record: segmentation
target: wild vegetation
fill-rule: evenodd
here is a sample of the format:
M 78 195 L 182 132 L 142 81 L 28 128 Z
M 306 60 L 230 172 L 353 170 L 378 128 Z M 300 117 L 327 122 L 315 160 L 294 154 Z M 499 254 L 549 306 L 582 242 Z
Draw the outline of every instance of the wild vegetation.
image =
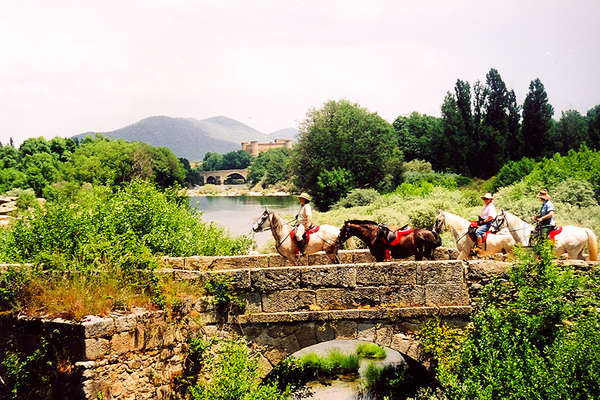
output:
M 30 272 L 14 271 L 0 277 L 0 303 L 4 309 L 34 310 L 43 305 L 43 311 L 50 311 L 55 303 L 70 307 L 71 303 L 100 302 L 104 299 L 109 311 L 113 307 L 124 307 L 138 302 L 148 303 L 147 299 L 156 306 L 164 307 L 168 290 L 152 271 L 158 266 L 158 255 L 183 256 L 196 254 L 213 255 L 244 254 L 250 246 L 250 240 L 243 237 L 235 239 L 228 237 L 223 229 L 212 224 L 203 223 L 196 212 L 189 207 L 187 200 L 174 189 L 160 191 L 150 182 L 134 181 L 119 188 L 67 185 L 43 205 L 25 211 L 9 230 L 1 230 L 3 240 L 0 249 L 0 262 L 28 262 L 37 265 Z M 61 272 L 53 280 L 47 277 L 53 271 Z M 93 311 L 81 305 L 81 310 L 73 314 Z M 52 301 L 47 301 L 61 291 L 63 295 Z M 65 300 L 68 295 L 72 302 Z
M 480 195 L 487 190 L 495 194 L 495 204 L 527 220 L 539 210 L 538 189 L 548 189 L 556 208 L 556 223 L 586 226 L 600 233 L 600 105 L 583 115 L 574 110 L 564 111 L 559 120 L 553 120 L 554 110 L 539 78 L 532 81 L 522 106 L 494 68 L 484 82 L 469 83 L 459 79 L 443 101 L 440 118 L 415 113 L 397 118 L 391 125 L 372 112 L 345 100 L 327 102 L 322 108 L 310 110 L 300 128 L 299 140 L 294 150 L 275 149 L 255 157 L 241 151 L 224 154 L 207 153 L 201 169 L 250 168 L 249 182 L 264 187 L 279 187 L 311 193 L 321 213 L 315 212 L 315 222 L 341 226 L 346 219 L 370 219 L 382 223 L 430 228 L 439 208 L 474 220 L 482 206 Z M 199 182 L 198 170 L 166 149 L 97 136 L 76 141 L 72 139 L 28 139 L 17 149 L 12 144 L 0 145 L 0 191 L 18 195 L 18 218 L 6 229 L 0 229 L 0 262 L 34 263 L 32 269 L 12 268 L 0 275 L 0 311 L 34 313 L 78 319 L 87 314 L 103 314 L 137 305 L 153 308 L 169 308 L 184 293 L 210 292 L 219 306 L 238 306 L 229 281 L 214 281 L 199 289 L 155 275 L 159 256 L 246 254 L 252 244 L 248 238 L 229 238 L 221 227 L 203 223 L 180 192 L 181 187 Z M 553 265 L 547 244 L 538 245 L 535 256 L 521 251 L 507 281 L 497 282 L 486 288 L 467 332 L 457 332 L 433 321 L 425 330 L 425 342 L 436 362 L 436 375 L 442 391 L 420 391 L 419 398 L 506 398 L 583 399 L 600 397 L 599 277 L 596 269 L 581 271 Z M 244 343 L 197 341 L 190 342 L 189 368 L 200 378 L 181 382 L 185 397 L 212 399 L 287 399 L 296 386 L 281 386 L 281 382 L 293 383 L 292 376 L 276 369 L 273 380 L 260 383 L 257 360 Z M 58 361 L 47 359 L 42 345 L 38 352 L 27 356 L 10 351 L 0 355 L 0 372 L 13 399 L 29 391 L 28 380 L 43 388 L 45 377 L 30 372 Z M 336 356 L 329 361 L 308 360 L 303 364 L 291 363 L 295 378 L 344 369 L 355 362 Z M 400 383 L 402 378 L 370 367 L 366 385 L 394 398 L 394 393 L 378 385 Z M 452 246 L 452 238 L 446 233 L 443 244 Z
M 424 332 L 424 343 L 436 361 L 436 376 L 450 399 L 592 399 L 600 397 L 600 310 L 600 294 L 598 269 L 580 271 L 552 264 L 552 247 L 547 241 L 536 244 L 535 254 L 519 250 L 518 262 L 513 265 L 508 280 L 496 282 L 487 286 L 472 318 L 470 328 L 463 332 L 455 331 L 433 320 Z

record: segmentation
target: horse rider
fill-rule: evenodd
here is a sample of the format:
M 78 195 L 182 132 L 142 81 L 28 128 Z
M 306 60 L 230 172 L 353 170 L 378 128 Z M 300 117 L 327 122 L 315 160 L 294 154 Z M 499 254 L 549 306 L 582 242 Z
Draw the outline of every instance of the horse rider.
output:
M 551 231 L 555 228 L 554 213 L 554 204 L 550 201 L 550 197 L 546 189 L 541 189 L 537 196 L 542 202 L 542 205 L 539 214 L 533 217 L 533 220 L 537 222 L 536 230 L 542 237 L 546 238 Z
M 306 192 L 302 192 L 298 197 L 301 207 L 296 217 L 296 225 L 295 236 L 299 253 L 304 256 L 305 242 L 305 233 L 310 229 L 312 222 L 312 210 L 310 205 L 311 197 Z
M 476 240 L 477 240 L 476 247 L 474 250 L 477 254 L 483 251 L 483 237 L 490 228 L 493 221 L 497 217 L 497 212 L 494 204 L 493 203 L 493 196 L 489 193 L 485 193 L 481 198 L 485 204 L 481 212 L 481 216 L 479 222 L 479 226 L 475 232 Z

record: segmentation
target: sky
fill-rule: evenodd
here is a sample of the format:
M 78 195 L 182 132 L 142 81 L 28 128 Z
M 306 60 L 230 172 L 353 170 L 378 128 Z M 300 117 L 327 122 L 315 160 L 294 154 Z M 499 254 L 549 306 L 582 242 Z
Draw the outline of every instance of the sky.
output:
M 542 80 L 558 120 L 562 111 L 574 109 L 583 114 L 600 102 L 600 1 L 518 0 L 491 1 L 281 0 L 233 0 L 53 1 L 1 0 L 0 5 L 0 142 L 6 144 L 11 136 L 17 145 L 28 137 L 66 137 L 89 131 L 112 131 L 153 115 L 202 119 L 223 114 L 266 133 L 289 127 L 298 127 L 311 108 L 319 108 L 328 100 L 348 99 L 392 122 L 396 117 L 416 112 L 439 116 L 445 92 L 452 91 L 456 80 L 483 81 L 490 68 L 496 68 L 521 105 L 534 78 Z

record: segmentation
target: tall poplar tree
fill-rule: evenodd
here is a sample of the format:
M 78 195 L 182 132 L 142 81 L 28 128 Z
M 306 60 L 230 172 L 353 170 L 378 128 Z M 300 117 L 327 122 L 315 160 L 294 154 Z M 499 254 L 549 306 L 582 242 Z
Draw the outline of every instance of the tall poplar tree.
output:
M 532 158 L 548 155 L 551 151 L 548 137 L 552 126 L 552 117 L 554 113 L 554 108 L 548 103 L 548 97 L 543 84 L 539 79 L 532 80 L 529 86 L 529 91 L 524 101 L 523 108 L 523 115 L 522 132 L 525 146 L 524 151 L 524 155 Z
M 489 177 L 496 173 L 506 159 L 505 149 L 508 135 L 508 92 L 506 86 L 497 70 L 492 68 L 486 76 L 485 100 L 484 107 L 483 122 L 480 128 L 479 135 L 481 145 L 479 149 L 480 160 L 476 171 L 472 171 L 474 175 L 485 178 Z
M 465 128 L 463 118 L 455 97 L 452 93 L 448 92 L 441 107 L 443 132 L 443 137 L 437 137 L 432 140 L 432 146 L 436 151 L 437 155 L 431 161 L 434 169 L 442 170 L 446 168 L 450 168 L 458 173 L 465 174 L 469 174 L 467 162 L 467 152 L 464 150 L 467 148 L 469 139 L 465 133 Z
M 506 145 L 508 159 L 515 160 L 521 159 L 523 155 L 524 143 L 520 126 L 520 121 L 521 117 L 520 115 L 521 107 L 517 104 L 516 97 L 513 89 L 508 92 L 508 128 L 507 147 Z

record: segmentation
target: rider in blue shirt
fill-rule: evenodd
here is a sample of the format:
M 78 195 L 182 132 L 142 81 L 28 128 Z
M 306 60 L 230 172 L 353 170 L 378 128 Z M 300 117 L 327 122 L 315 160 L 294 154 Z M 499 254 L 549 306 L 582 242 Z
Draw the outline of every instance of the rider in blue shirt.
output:
M 538 198 L 543 202 L 539 214 L 533 217 L 533 220 L 538 222 L 537 229 L 543 237 L 547 237 L 548 233 L 552 231 L 555 227 L 554 214 L 554 206 L 547 191 L 542 189 L 538 194 Z

